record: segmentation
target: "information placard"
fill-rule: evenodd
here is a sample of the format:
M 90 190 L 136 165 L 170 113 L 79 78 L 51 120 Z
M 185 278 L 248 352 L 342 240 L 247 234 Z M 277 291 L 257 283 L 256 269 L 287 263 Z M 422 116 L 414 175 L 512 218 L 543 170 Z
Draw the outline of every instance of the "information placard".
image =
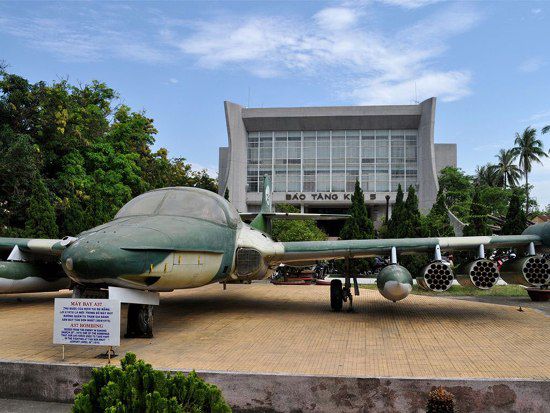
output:
M 115 300 L 99 299 L 60 298 L 55 298 L 55 305 L 53 344 L 112 346 L 120 346 L 120 302 Z

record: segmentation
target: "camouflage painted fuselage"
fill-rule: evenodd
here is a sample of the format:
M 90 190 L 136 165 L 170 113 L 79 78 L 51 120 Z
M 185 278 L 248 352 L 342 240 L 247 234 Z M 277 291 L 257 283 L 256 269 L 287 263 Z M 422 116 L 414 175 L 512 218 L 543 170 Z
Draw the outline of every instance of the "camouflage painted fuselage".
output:
M 80 234 L 78 240 L 64 251 L 61 257 L 63 268 L 69 277 L 79 284 L 112 285 L 156 291 L 166 291 L 177 289 L 197 287 L 227 278 L 232 269 L 237 235 L 237 229 L 200 219 L 187 217 L 163 216 L 156 215 L 121 218 Z

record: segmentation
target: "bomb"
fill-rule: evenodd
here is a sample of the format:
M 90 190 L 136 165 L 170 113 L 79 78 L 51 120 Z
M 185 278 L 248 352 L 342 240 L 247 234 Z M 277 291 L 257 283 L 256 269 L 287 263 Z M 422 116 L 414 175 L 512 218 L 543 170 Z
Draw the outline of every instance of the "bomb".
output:
M 381 270 L 377 277 L 377 286 L 379 291 L 385 298 L 394 302 L 401 300 L 407 297 L 410 293 L 412 291 L 413 283 L 412 277 L 409 271 L 404 267 L 398 264 L 390 264 Z

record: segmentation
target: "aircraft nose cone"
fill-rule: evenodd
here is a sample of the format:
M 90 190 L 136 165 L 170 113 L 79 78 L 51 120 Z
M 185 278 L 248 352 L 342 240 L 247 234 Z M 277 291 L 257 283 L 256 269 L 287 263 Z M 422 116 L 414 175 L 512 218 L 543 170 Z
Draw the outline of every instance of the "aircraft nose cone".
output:
M 145 265 L 147 252 L 143 251 L 126 250 L 128 238 L 123 236 L 118 236 L 111 234 L 101 233 L 86 236 L 69 246 L 61 255 L 61 263 L 64 270 L 68 276 L 77 282 L 83 283 L 90 282 L 99 282 L 104 281 L 109 278 L 115 278 L 124 275 L 138 274 L 143 272 Z

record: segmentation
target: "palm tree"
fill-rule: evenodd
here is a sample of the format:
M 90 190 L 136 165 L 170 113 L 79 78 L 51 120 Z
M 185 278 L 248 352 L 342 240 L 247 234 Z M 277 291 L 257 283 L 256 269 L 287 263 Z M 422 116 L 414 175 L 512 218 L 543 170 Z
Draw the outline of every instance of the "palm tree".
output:
M 477 166 L 475 173 L 474 180 L 475 185 L 487 186 L 497 186 L 498 184 L 497 180 L 497 176 L 495 172 L 496 165 L 493 165 L 488 163 L 488 164 L 481 166 Z
M 549 133 L 550 131 L 550 125 L 546 125 L 546 126 L 541 129 L 543 130 L 541 130 L 543 134 Z M 549 152 L 550 154 L 550 151 Z
M 513 187 L 517 186 L 519 180 L 522 174 L 521 170 L 514 162 L 517 156 L 514 153 L 513 149 L 504 150 L 506 149 L 501 149 L 499 153 L 496 156 L 499 162 L 495 165 L 492 165 L 492 168 L 497 180 L 505 189 L 509 186 Z
M 515 138 L 515 147 L 512 149 L 516 157 L 519 157 L 519 167 L 522 169 L 525 176 L 526 202 L 526 215 L 528 214 L 529 206 L 529 193 L 528 174 L 531 172 L 533 163 L 538 163 L 542 164 L 541 158 L 547 157 L 548 156 L 544 150 L 544 146 L 541 140 L 537 139 L 536 133 L 536 129 L 529 126 L 524 130 L 522 134 L 516 133 Z

